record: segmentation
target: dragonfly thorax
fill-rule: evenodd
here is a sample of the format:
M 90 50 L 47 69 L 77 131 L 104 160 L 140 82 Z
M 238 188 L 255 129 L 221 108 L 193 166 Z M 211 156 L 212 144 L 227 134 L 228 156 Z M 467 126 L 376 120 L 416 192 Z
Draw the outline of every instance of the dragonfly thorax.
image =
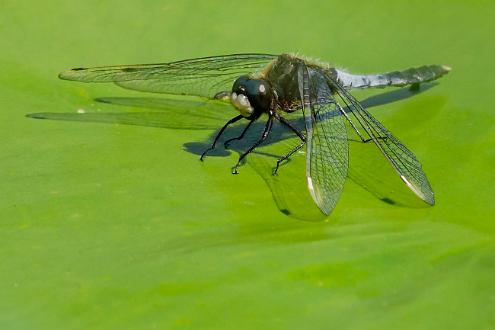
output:
M 268 112 L 272 106 L 273 100 L 273 93 L 271 85 L 266 80 L 260 79 L 252 79 L 247 76 L 240 76 L 235 82 L 232 89 L 231 98 L 231 102 L 241 114 L 243 116 L 249 119 L 253 119 L 259 117 L 264 112 Z

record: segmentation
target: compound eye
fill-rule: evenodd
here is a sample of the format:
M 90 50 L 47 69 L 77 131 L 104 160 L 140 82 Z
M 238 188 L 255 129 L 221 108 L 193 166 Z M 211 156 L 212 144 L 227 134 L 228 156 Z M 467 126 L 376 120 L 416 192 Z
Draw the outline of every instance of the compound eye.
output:
M 235 82 L 232 89 L 231 100 L 232 104 L 236 107 L 243 116 L 248 118 L 253 116 L 255 113 L 258 115 L 269 110 L 272 104 L 273 95 L 270 84 L 266 81 L 262 79 L 252 79 L 247 76 L 240 76 Z
M 246 87 L 248 84 L 249 80 L 248 76 L 240 76 L 234 83 L 232 90 L 232 92 L 239 94 L 246 94 Z
M 266 81 L 262 80 L 255 80 L 255 85 L 253 89 L 253 93 L 252 95 L 251 102 L 255 107 L 259 108 L 264 111 L 268 110 L 271 107 L 273 95 L 271 87 Z

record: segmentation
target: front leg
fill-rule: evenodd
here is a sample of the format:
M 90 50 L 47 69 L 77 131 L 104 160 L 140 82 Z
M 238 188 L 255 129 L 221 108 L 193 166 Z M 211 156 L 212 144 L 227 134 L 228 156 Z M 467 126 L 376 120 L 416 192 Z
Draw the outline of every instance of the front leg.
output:
M 259 140 L 256 142 L 247 150 L 240 156 L 237 163 L 233 168 L 232 170 L 232 174 L 238 174 L 237 168 L 239 167 L 242 160 L 257 147 L 266 140 L 268 136 L 271 131 L 273 122 L 273 116 L 270 116 L 267 122 L 264 130 Z
M 241 140 L 244 136 L 252 124 L 256 119 L 253 120 L 252 119 L 244 129 L 240 135 L 240 136 L 226 140 L 224 143 L 224 148 L 227 149 L 228 149 L 230 143 L 235 140 Z
M 201 162 L 209 151 L 214 149 L 217 142 L 220 137 L 228 126 L 238 121 L 243 118 L 245 118 L 241 115 L 238 115 L 230 120 L 221 128 L 219 132 L 216 136 L 211 146 L 203 152 L 200 158 Z

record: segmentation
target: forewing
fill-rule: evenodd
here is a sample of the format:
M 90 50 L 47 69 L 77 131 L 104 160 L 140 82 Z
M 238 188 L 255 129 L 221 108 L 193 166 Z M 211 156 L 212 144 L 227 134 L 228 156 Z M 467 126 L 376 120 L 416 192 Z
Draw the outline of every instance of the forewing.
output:
M 413 153 L 403 144 L 362 106 L 340 83 L 331 77 L 327 76 L 329 82 L 335 89 L 338 94 L 358 121 L 360 125 L 366 132 L 380 150 L 390 162 L 398 173 L 405 184 L 419 197 L 427 203 L 431 205 L 435 204 L 434 194 L 420 163 Z
M 307 156 L 306 173 L 309 190 L 314 200 L 322 212 L 328 215 L 334 208 L 341 194 L 347 174 L 348 166 L 348 145 L 346 128 L 337 103 L 333 98 L 325 78 L 322 74 L 301 64 L 299 71 L 299 85 L 305 119 L 307 135 Z
M 153 64 L 86 68 L 77 68 L 65 71 L 58 75 L 62 79 L 86 82 L 113 82 L 122 87 L 142 91 L 171 94 L 178 94 L 195 95 L 207 97 L 212 97 L 217 93 L 223 91 L 230 91 L 235 80 L 240 76 L 258 71 L 277 57 L 276 55 L 262 54 L 235 54 L 231 55 L 198 58 L 174 62 Z

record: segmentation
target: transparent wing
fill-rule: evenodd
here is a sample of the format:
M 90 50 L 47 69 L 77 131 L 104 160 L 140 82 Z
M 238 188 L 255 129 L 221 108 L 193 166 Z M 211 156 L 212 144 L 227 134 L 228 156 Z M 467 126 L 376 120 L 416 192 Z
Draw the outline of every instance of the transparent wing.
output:
M 207 97 L 212 97 L 217 93 L 223 91 L 230 91 L 235 80 L 240 76 L 258 71 L 277 57 L 276 55 L 262 54 L 236 54 L 230 55 L 199 58 L 167 63 L 86 68 L 76 68 L 59 73 L 59 78 L 67 80 L 86 82 L 113 82 L 122 87 L 142 91 L 171 94 L 178 94 L 195 95 Z
M 361 105 L 341 84 L 332 77 L 327 75 L 329 82 L 336 91 L 348 108 L 356 118 L 360 125 L 366 132 L 380 150 L 393 166 L 398 173 L 405 184 L 419 197 L 427 203 L 431 205 L 435 204 L 434 194 L 420 163 L 413 153 L 405 146 Z
M 324 76 L 319 72 L 308 68 L 301 63 L 298 76 L 300 92 L 302 99 L 307 135 L 307 156 L 306 173 L 309 190 L 314 200 L 322 212 L 328 215 L 333 210 L 342 191 L 347 174 L 348 166 L 348 149 L 347 132 L 343 118 L 340 114 L 339 107 L 334 99 Z

